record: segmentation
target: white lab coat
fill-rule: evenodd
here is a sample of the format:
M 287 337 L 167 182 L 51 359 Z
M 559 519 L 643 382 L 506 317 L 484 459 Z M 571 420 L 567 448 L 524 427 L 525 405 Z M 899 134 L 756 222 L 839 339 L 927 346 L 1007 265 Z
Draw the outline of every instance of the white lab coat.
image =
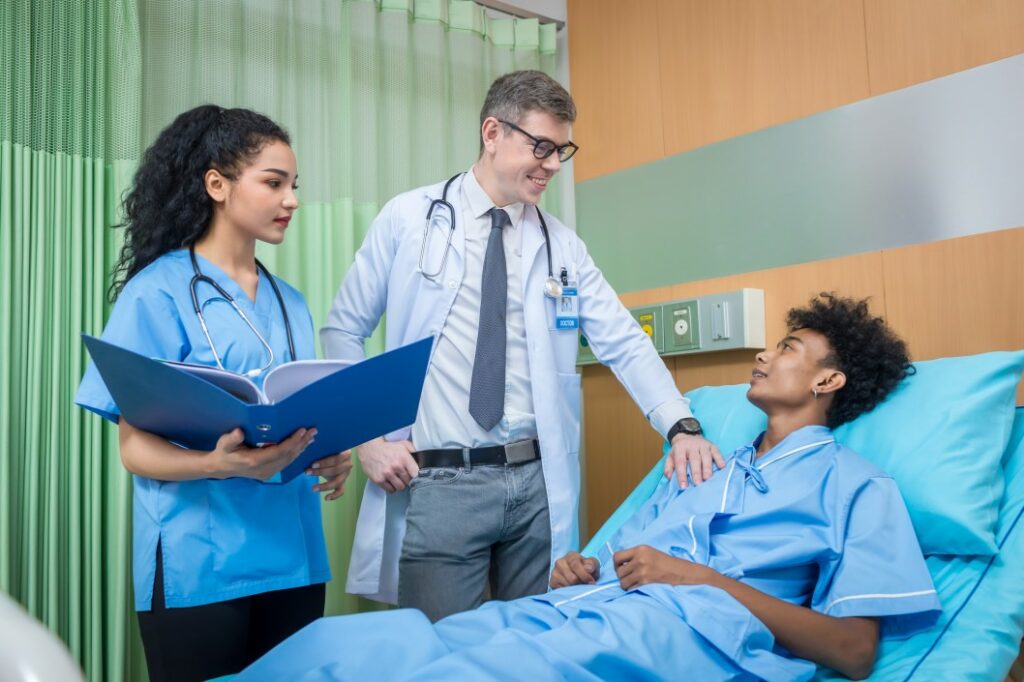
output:
M 464 276 L 465 232 L 457 219 L 444 271 L 433 280 L 426 278 L 418 267 L 427 210 L 432 200 L 440 197 L 443 183 L 403 193 L 389 201 L 377 216 L 340 287 L 320 339 L 327 358 L 363 359 L 364 343 L 386 311 L 386 348 L 391 349 L 440 333 Z M 580 379 L 575 366 L 578 343 L 576 330 L 555 330 L 555 300 L 545 296 L 543 288 L 548 272 L 543 233 L 534 207 L 526 207 L 523 221 L 522 264 L 523 302 L 533 401 L 550 513 L 552 562 L 578 546 L 579 453 L 580 437 Z M 645 415 L 666 401 L 681 398 L 673 379 L 648 339 L 589 257 L 584 243 L 557 219 L 546 214 L 555 276 L 565 266 L 571 280 L 578 281 L 580 323 L 596 357 L 611 368 Z M 398 560 L 404 535 L 407 493 L 388 494 L 368 481 L 361 506 L 346 587 L 348 592 L 391 603 L 397 602 Z M 434 273 L 440 265 L 449 230 L 446 211 L 432 223 L 423 269 Z M 457 216 L 461 216 L 461 178 L 453 183 L 448 195 Z M 389 440 L 409 439 L 410 428 L 388 435 Z M 685 406 L 679 418 L 691 416 Z

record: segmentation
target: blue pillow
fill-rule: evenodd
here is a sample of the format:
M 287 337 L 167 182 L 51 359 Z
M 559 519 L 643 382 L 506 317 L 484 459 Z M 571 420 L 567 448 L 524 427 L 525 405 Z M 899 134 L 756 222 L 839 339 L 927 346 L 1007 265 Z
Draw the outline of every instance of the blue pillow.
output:
M 996 553 L 994 534 L 1004 484 L 1001 459 L 1010 436 L 1016 392 L 1024 365 L 1024 351 L 998 352 L 914 363 L 918 372 L 908 378 L 876 409 L 836 429 L 836 439 L 889 473 L 899 484 L 924 554 L 989 555 Z M 688 393 L 693 411 L 704 427 L 708 438 L 726 454 L 755 437 L 765 427 L 765 415 L 745 399 L 748 384 L 701 388 Z

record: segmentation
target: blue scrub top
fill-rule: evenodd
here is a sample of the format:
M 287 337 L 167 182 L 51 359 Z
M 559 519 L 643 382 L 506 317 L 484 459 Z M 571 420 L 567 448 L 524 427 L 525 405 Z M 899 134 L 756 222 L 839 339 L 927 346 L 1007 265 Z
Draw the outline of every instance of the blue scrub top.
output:
M 331 578 L 324 540 L 319 496 L 312 489 L 317 479 L 303 475 L 286 484 L 266 484 L 246 478 L 165 482 L 134 475 L 133 534 L 133 573 L 136 610 L 151 609 L 158 541 L 162 549 L 166 606 L 173 607 L 197 606 L 270 591 L 326 582 Z M 166 253 L 137 274 L 124 286 L 101 337 L 107 341 L 149 357 L 213 366 L 217 364 L 192 306 L 189 285 L 194 273 L 187 249 Z M 209 331 L 226 370 L 241 372 L 264 366 L 269 359 L 266 349 L 231 306 L 209 284 L 199 283 L 197 291 Z M 284 320 L 272 286 L 261 273 L 255 302 L 220 268 L 197 254 L 200 268 L 230 294 L 275 351 L 275 366 L 290 360 Z M 276 277 L 291 323 L 297 359 L 315 358 L 313 323 L 302 294 Z M 90 363 L 75 399 L 76 403 L 116 423 L 119 412 L 94 365 Z M 261 384 L 266 372 L 254 381 Z

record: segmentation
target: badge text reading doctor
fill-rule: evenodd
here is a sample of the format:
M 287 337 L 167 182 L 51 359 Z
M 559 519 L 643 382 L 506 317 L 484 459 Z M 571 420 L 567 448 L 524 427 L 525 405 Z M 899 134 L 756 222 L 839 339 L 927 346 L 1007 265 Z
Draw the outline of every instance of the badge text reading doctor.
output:
M 562 330 L 579 329 L 579 297 L 576 282 L 567 282 L 565 268 L 562 272 L 563 285 L 561 294 L 556 300 L 556 328 Z

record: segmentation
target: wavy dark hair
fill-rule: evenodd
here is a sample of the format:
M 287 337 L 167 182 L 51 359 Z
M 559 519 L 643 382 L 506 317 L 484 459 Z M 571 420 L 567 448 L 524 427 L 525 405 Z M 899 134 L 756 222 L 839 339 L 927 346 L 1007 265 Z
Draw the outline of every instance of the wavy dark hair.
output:
M 231 179 L 270 142 L 279 141 L 290 144 L 289 134 L 265 115 L 241 108 L 226 109 L 215 105 L 203 105 L 180 114 L 158 137 L 146 151 L 123 202 L 125 222 L 119 225 L 127 230 L 108 294 L 113 302 L 127 281 L 166 252 L 193 245 L 208 231 L 213 213 L 213 201 L 206 192 L 204 175 L 211 168 Z
M 833 293 L 822 293 L 810 301 L 807 307 L 791 309 L 787 315 L 788 330 L 809 329 L 825 336 L 832 352 L 822 361 L 822 366 L 842 371 L 846 377 L 846 385 L 835 394 L 827 415 L 827 426 L 834 428 L 853 419 L 877 406 L 906 376 L 914 373 L 906 345 L 887 325 L 882 318 L 870 315 L 867 299 L 859 300 L 840 297 Z

